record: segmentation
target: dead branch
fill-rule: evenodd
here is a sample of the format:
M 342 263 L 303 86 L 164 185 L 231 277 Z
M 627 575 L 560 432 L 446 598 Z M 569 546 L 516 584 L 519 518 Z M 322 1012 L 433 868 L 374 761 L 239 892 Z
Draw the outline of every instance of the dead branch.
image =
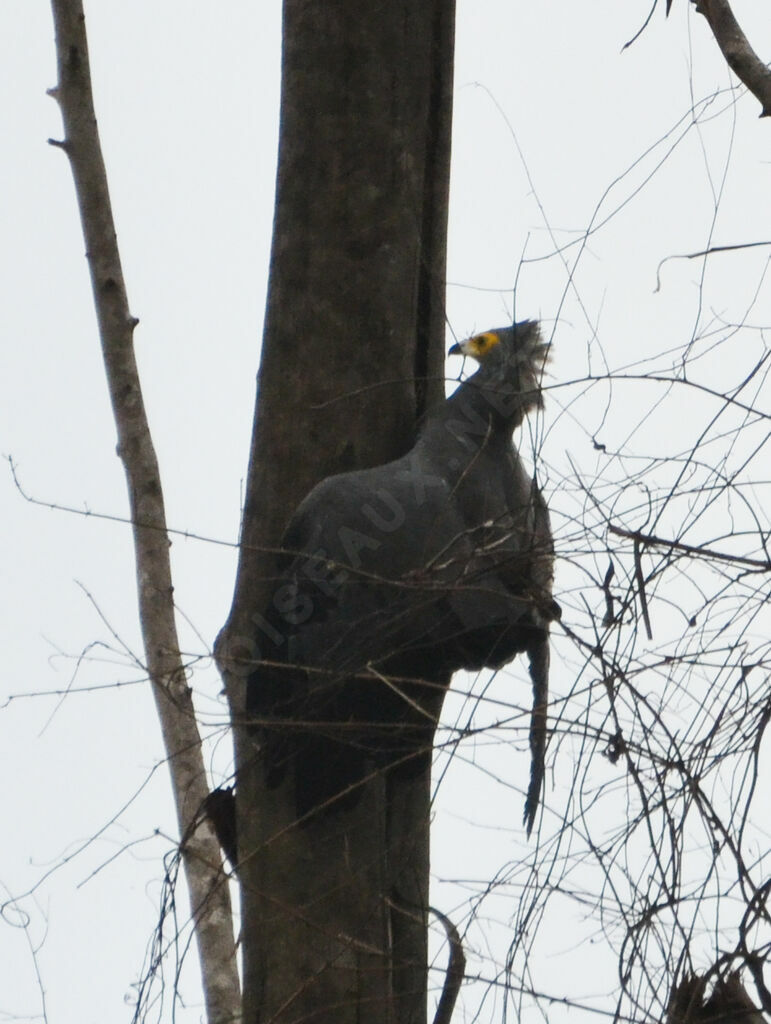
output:
M 446 915 L 434 907 L 429 905 L 426 909 L 438 919 L 445 931 L 449 947 L 449 956 L 441 994 L 435 1012 L 432 1024 L 450 1024 L 459 992 L 465 977 L 466 959 L 461 938 L 457 928 Z M 400 913 L 417 920 L 422 920 L 424 910 L 417 905 L 406 901 L 395 892 L 389 901 L 392 907 Z
M 737 76 L 756 97 L 762 105 L 761 117 L 771 115 L 771 70 L 756 54 L 738 23 L 727 0 L 692 0 L 698 12 L 704 15 L 720 49 L 727 63 Z
M 450 952 L 445 979 L 440 999 L 436 1009 L 433 1024 L 449 1024 L 461 986 L 464 981 L 466 961 L 461 938 L 457 929 L 450 919 L 434 907 L 428 909 L 435 915 L 443 926 L 445 930 L 450 948 Z
M 181 658 L 174 617 L 168 536 L 159 470 L 144 407 L 133 347 L 133 332 L 137 322 L 129 310 L 93 104 L 82 0 L 51 0 L 55 25 L 59 84 L 51 93 L 61 106 L 65 139 L 51 143 L 65 151 L 71 164 L 85 242 L 108 385 L 118 434 L 118 453 L 126 471 L 137 568 L 139 611 L 146 661 L 164 737 L 181 835 L 185 835 L 208 792 L 199 732 Z M 239 1020 L 240 1000 L 229 894 L 219 872 L 220 852 L 211 827 L 206 823 L 193 831 L 185 845 L 184 858 L 198 945 L 209 1024 L 222 1024 Z

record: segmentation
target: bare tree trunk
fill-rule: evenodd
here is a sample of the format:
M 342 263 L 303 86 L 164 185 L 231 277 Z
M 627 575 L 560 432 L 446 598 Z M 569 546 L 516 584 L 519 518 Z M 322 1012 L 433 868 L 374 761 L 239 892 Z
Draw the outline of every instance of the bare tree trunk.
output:
M 180 655 L 174 616 L 168 538 L 159 470 L 144 408 L 133 348 L 133 332 L 137 322 L 130 314 L 119 255 L 93 105 L 82 0 L 53 0 L 60 84 L 52 92 L 61 106 L 65 131 L 64 141 L 53 143 L 65 151 L 71 162 L 84 234 L 104 360 L 118 436 L 118 449 L 127 477 L 137 570 L 139 609 L 147 671 L 152 684 L 168 759 L 181 836 L 187 837 L 183 852 L 196 934 L 209 1024 L 224 1024 L 240 1019 L 240 998 L 229 893 L 222 874 L 219 847 L 208 822 L 193 826 L 208 789 L 191 694 Z
M 401 0 L 372 6 L 346 0 L 322 4 L 285 0 L 281 132 L 270 288 L 244 515 L 241 556 L 232 611 L 216 647 L 237 722 L 243 706 L 243 683 L 259 653 L 259 618 L 271 595 L 275 552 L 291 512 L 315 482 L 334 472 L 382 463 L 405 452 L 412 445 L 417 419 L 428 404 L 443 398 L 445 240 L 448 190 L 454 13 L 453 0 Z M 239 855 L 241 859 L 245 1021 L 421 1022 L 426 1016 L 426 928 L 419 915 L 400 913 L 395 903 L 427 906 L 429 798 L 428 777 L 407 781 L 372 777 L 355 808 L 326 815 L 298 828 L 291 784 L 268 792 L 252 769 L 253 751 L 243 729 L 237 729 Z

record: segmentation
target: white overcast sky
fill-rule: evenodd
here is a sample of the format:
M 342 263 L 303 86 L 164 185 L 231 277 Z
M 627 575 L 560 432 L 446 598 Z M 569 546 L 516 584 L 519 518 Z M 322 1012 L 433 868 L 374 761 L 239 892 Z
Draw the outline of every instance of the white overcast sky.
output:
M 549 408 L 538 425 L 554 488 L 571 461 L 590 477 L 599 458 L 590 438 L 666 453 L 669 432 L 687 428 L 698 407 L 670 407 L 667 420 L 646 422 L 648 398 L 634 389 L 580 393 L 556 386 L 593 370 L 619 368 L 681 345 L 712 320 L 771 324 L 771 292 L 763 276 L 768 250 L 698 261 L 673 261 L 663 266 L 661 291 L 654 293 L 659 260 L 715 245 L 771 239 L 771 119 L 758 120 L 758 102 L 735 86 L 703 21 L 685 0 L 675 0 L 669 21 L 660 9 L 636 44 L 622 51 L 648 14 L 648 0 L 459 0 L 447 308 L 450 331 L 457 337 L 506 322 L 520 258 L 547 256 L 519 270 L 517 317 L 540 316 L 556 332 Z M 31 506 L 18 494 L 6 464 L 0 466 L 2 675 L 0 679 L 3 833 L 0 845 L 0 887 L 18 900 L 0 919 L 0 1019 L 85 1024 L 126 1020 L 156 917 L 165 853 L 174 848 L 173 818 L 151 695 L 129 653 L 140 649 L 129 530 L 122 524 Z M 280 6 L 274 1 L 91 0 L 86 7 L 96 102 L 131 307 L 140 320 L 135 342 L 165 485 L 169 524 L 180 530 L 234 544 L 248 448 L 270 243 L 279 92 Z M 64 155 L 45 142 L 62 134 L 57 106 L 45 93 L 56 81 L 51 14 L 44 0 L 1 0 L 0 25 L 2 159 L 0 163 L 0 453 L 13 457 L 26 492 L 58 505 L 122 516 L 127 504 L 103 375 L 71 176 Z M 526 754 L 509 751 L 495 762 L 509 785 L 453 764 L 437 800 L 434 870 L 438 879 L 486 879 L 523 850 L 520 823 Z M 193 677 L 202 717 L 213 729 L 210 758 L 216 782 L 230 769 L 219 683 L 207 653 L 230 607 L 235 547 L 178 539 L 173 544 L 176 595 L 188 654 L 202 658 Z M 596 1005 L 615 982 L 613 958 L 586 973 L 586 959 L 560 958 L 561 992 Z M 735 12 L 760 54 L 771 59 L 768 0 L 734 0 Z M 488 932 L 470 932 L 470 966 L 490 976 L 484 946 L 505 940 L 505 906 Z M 744 355 L 723 345 L 703 372 L 717 385 L 733 379 Z M 176 1022 L 198 1021 L 201 1013 L 194 970 L 184 974 Z M 501 998 L 490 988 L 477 1019 L 500 1020 Z M 586 935 L 565 925 L 552 954 L 568 951 Z M 458 908 L 466 897 L 439 880 L 440 907 Z M 571 509 L 555 494 L 555 526 L 567 536 Z M 554 245 L 577 239 L 595 224 L 576 265 L 578 245 L 555 257 Z M 550 786 L 570 775 L 567 748 L 562 761 Z M 469 1020 L 480 1004 L 478 995 L 465 1004 Z M 50 692 L 93 688 L 61 699 Z M 172 1020 L 169 997 L 157 1019 Z

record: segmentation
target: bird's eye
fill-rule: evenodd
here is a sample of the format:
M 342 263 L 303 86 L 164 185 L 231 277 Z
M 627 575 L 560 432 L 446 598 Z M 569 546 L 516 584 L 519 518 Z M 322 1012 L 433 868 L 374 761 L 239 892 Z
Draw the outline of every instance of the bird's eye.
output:
M 499 342 L 499 336 L 494 332 L 486 332 L 478 336 L 477 340 L 478 348 L 481 353 L 486 353 L 495 345 Z

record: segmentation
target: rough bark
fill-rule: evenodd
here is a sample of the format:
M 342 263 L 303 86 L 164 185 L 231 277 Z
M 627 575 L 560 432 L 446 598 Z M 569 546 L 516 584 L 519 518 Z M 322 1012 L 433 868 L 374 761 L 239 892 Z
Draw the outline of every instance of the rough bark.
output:
M 285 0 L 278 182 L 269 293 L 242 533 L 242 547 L 232 611 L 216 647 L 237 723 L 241 720 L 245 678 L 259 654 L 257 618 L 269 600 L 276 548 L 293 509 L 316 482 L 333 472 L 379 464 L 409 449 L 420 412 L 443 397 L 445 239 L 449 167 L 453 26 L 453 0 L 402 0 L 373 6 L 345 0 L 322 4 Z M 297 827 L 291 786 L 267 792 L 251 769 L 253 751 L 243 729 L 236 728 L 240 875 L 242 885 L 245 1019 L 250 1021 L 420 1022 L 425 1019 L 426 924 L 393 909 L 392 894 L 416 906 L 427 906 L 429 793 L 428 777 L 402 781 L 372 777 L 355 807 Z
M 726 61 L 737 76 L 758 99 L 762 107 L 761 116 L 771 116 L 771 69 L 758 57 L 738 23 L 734 15 L 728 0 L 692 0 L 695 4 L 696 10 L 705 17 L 720 49 Z
M 60 84 L 50 92 L 61 106 L 66 137 L 54 143 L 66 152 L 72 168 L 85 241 L 105 367 L 118 436 L 118 452 L 126 471 L 137 568 L 139 611 L 146 663 L 160 720 L 176 805 L 180 835 L 186 836 L 183 854 L 195 926 L 209 1024 L 223 1024 L 240 1019 L 240 998 L 229 893 L 221 875 L 219 846 L 207 820 L 194 824 L 208 788 L 192 700 L 180 654 L 174 617 L 168 538 L 159 470 L 143 403 L 133 348 L 133 332 L 137 321 L 131 316 L 122 272 L 93 105 L 84 17 L 81 0 L 52 0 Z

